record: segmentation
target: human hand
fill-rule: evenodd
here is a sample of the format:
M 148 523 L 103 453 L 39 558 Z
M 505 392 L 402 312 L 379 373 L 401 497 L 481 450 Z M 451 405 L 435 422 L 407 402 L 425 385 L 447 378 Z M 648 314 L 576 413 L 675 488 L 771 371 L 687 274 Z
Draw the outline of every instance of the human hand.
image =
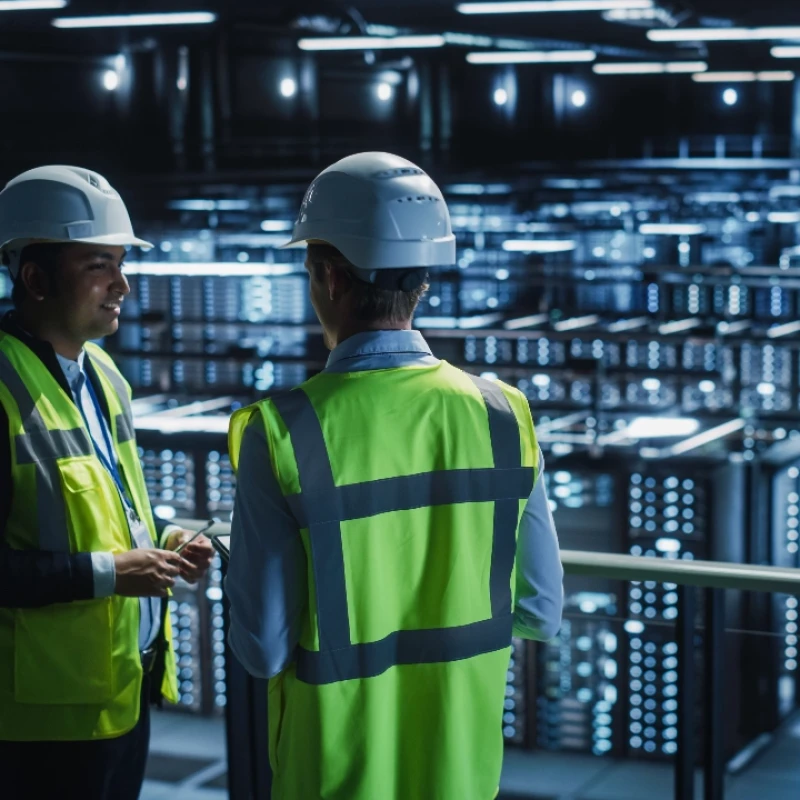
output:
M 191 565 L 178 554 L 164 550 L 146 548 L 148 549 L 137 549 L 114 555 L 115 569 L 115 594 L 128 597 L 167 597 L 167 590 L 174 586 L 176 578 L 186 569 L 190 569 Z
M 213 560 L 214 550 L 208 538 L 201 534 L 182 549 L 180 555 L 184 563 L 181 567 L 180 576 L 188 583 L 195 583 L 205 576 Z M 165 543 L 166 550 L 175 551 L 195 535 L 194 531 L 181 529 L 170 533 Z

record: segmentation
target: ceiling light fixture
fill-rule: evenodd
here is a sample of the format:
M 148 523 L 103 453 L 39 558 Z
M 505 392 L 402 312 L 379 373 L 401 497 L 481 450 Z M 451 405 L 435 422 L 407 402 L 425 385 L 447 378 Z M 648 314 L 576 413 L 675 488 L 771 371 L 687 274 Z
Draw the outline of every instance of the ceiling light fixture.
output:
M 728 28 L 660 29 L 651 30 L 647 32 L 647 38 L 655 42 L 704 41 L 761 41 L 791 39 L 800 39 L 800 26 L 787 27 L 737 28 L 732 27 Z
M 132 27 L 207 24 L 215 22 L 217 18 L 216 14 L 209 12 L 177 12 L 169 13 L 134 14 L 54 18 L 51 23 L 55 28 L 69 29 Z
M 472 2 L 460 3 L 455 7 L 458 12 L 467 15 L 571 12 L 592 12 L 625 9 L 649 9 L 653 7 L 653 0 L 532 0 L 516 2 Z
M 742 71 L 740 72 L 703 72 L 693 75 L 692 78 L 695 82 L 702 83 L 715 83 L 758 82 L 785 82 L 792 81 L 795 76 L 794 72 L 788 71 L 770 71 L 754 72 Z
M 699 73 L 706 71 L 708 67 L 706 62 L 680 62 L 637 62 L 602 63 L 593 65 L 593 71 L 599 75 L 631 75 L 664 74 Z
M 67 6 L 67 0 L 0 0 L 0 11 L 46 10 L 61 9 Z
M 771 55 L 776 58 L 800 58 L 800 46 L 776 46 L 771 49 Z
M 298 47 L 305 51 L 336 51 L 359 50 L 409 49 L 422 48 L 438 48 L 444 46 L 446 40 L 440 35 L 419 35 L 413 36 L 379 37 L 375 36 L 331 37 L 305 38 L 298 40 Z
M 530 51 L 476 52 L 468 53 L 466 57 L 467 62 L 480 65 L 493 64 L 517 64 L 534 63 L 538 64 L 557 63 L 571 63 L 590 62 L 596 60 L 596 53 L 591 50 L 557 50 L 555 51 Z

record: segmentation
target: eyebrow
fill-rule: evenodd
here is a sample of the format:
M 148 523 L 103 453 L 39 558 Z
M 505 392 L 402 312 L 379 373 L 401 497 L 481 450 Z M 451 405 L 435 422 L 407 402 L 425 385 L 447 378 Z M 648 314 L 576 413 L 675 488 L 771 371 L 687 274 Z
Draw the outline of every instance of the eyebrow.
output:
M 121 266 L 127 256 L 127 252 L 123 254 L 118 263 L 117 259 L 114 254 L 107 252 L 95 254 L 91 258 L 98 258 L 104 260 L 111 261 L 117 263 Z

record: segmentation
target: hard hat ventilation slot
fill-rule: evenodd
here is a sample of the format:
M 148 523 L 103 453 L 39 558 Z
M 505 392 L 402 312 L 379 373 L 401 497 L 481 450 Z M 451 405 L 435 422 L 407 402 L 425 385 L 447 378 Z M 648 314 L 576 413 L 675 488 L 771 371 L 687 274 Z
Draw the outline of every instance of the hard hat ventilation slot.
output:
M 413 167 L 401 167 L 377 172 L 374 177 L 377 179 L 389 179 L 397 177 L 420 175 L 425 174 L 423 170 Z
M 439 198 L 432 196 L 408 196 L 404 197 L 395 198 L 395 202 L 401 203 L 408 202 L 427 203 L 425 202 L 433 203 L 438 202 Z

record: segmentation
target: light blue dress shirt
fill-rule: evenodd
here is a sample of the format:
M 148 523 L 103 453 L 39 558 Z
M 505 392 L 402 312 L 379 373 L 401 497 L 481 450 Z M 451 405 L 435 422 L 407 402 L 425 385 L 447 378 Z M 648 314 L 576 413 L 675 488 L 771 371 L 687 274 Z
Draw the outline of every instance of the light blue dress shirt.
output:
M 271 468 L 268 446 L 262 424 L 254 420 L 246 429 L 241 447 L 237 489 L 232 525 L 231 556 L 225 585 L 231 608 L 229 645 L 250 674 L 263 678 L 274 677 L 292 661 L 308 599 L 306 556 L 297 527 Z M 514 636 L 543 641 L 553 638 L 560 628 L 563 602 L 563 574 L 556 531 L 545 491 L 542 459 L 540 473 L 520 521 L 517 554 L 517 594 L 514 612 Z M 330 354 L 325 372 L 350 372 L 438 364 L 419 331 L 379 331 L 359 334 L 346 340 Z
M 85 351 L 81 351 L 77 362 L 56 354 L 73 395 L 73 399 L 80 408 L 89 426 L 89 432 L 95 444 L 109 461 L 109 463 L 118 464 L 115 452 L 108 451 L 107 442 L 112 438 L 106 421 L 97 411 L 87 386 L 88 378 L 84 371 Z M 139 598 L 140 613 L 139 646 L 142 652 L 155 642 L 160 629 L 161 598 Z M 114 555 L 107 552 L 91 552 L 95 597 L 107 597 L 114 594 L 116 581 Z M 135 540 L 131 537 L 132 545 L 136 546 Z

